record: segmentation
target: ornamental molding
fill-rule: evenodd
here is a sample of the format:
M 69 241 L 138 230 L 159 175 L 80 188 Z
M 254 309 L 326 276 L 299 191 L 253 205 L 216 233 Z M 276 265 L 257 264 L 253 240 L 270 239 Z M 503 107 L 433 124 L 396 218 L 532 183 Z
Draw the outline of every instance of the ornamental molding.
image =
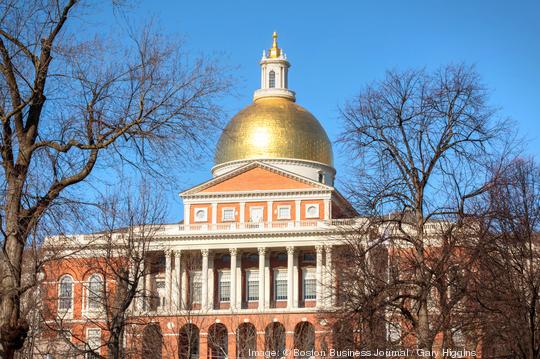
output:
M 255 168 L 261 168 L 279 175 L 307 184 L 311 185 L 319 189 L 332 191 L 333 187 L 326 185 L 297 174 L 257 161 L 250 161 L 243 166 L 221 175 L 199 185 L 195 186 L 180 193 L 180 197 L 193 196 L 204 190 L 222 182 L 237 176 L 242 173 Z
M 327 171 L 333 175 L 337 174 L 335 168 L 323 163 L 314 161 L 297 159 L 289 158 L 261 158 L 257 159 L 244 159 L 227 162 L 214 166 L 211 171 L 214 173 L 218 170 L 228 167 L 232 167 L 240 165 L 247 164 L 254 162 L 264 161 L 265 163 L 282 164 L 289 165 L 287 164 L 299 165 L 310 168 L 314 169 L 318 169 L 322 168 Z
M 266 200 L 269 198 L 276 198 L 280 200 L 288 200 L 283 196 L 290 196 L 289 200 L 302 199 L 318 199 L 322 195 L 326 195 L 329 199 L 332 193 L 336 192 L 335 190 L 321 189 L 307 189 L 303 190 L 276 190 L 254 191 L 246 192 L 248 191 L 228 192 L 218 192 L 198 193 L 196 194 L 183 196 L 184 202 L 186 204 L 192 204 L 206 202 L 210 199 L 228 200 L 232 202 L 238 202 L 240 199 L 256 201 L 257 199 Z

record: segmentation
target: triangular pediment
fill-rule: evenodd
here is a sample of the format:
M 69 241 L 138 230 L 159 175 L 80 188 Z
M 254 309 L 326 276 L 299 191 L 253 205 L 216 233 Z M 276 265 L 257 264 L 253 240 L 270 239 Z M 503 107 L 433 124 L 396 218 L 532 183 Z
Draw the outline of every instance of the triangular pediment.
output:
M 298 175 L 285 171 L 281 169 L 258 162 L 254 162 L 244 166 L 185 191 L 180 195 L 209 194 L 216 193 L 266 191 L 309 190 L 323 190 L 332 189 L 332 187 L 320 183 Z

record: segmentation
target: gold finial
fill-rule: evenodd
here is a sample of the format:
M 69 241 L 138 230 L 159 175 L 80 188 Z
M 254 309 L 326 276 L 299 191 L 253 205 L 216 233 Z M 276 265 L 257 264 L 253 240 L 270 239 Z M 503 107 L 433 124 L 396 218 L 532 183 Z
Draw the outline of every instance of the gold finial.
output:
M 272 47 L 269 51 L 269 57 L 272 58 L 276 58 L 281 56 L 281 50 L 278 46 L 277 40 L 278 34 L 274 30 L 273 35 L 273 43 Z

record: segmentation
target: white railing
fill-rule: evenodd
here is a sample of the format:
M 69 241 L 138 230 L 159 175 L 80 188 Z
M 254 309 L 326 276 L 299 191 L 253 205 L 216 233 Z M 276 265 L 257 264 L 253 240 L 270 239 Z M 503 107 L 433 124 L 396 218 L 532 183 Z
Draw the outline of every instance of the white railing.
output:
M 328 229 L 334 227 L 352 225 L 357 223 L 358 219 L 335 219 L 331 220 L 312 220 L 290 221 L 258 222 L 249 222 L 243 223 L 235 222 L 211 224 L 206 223 L 202 224 L 192 224 L 166 225 L 161 227 L 160 234 L 186 233 L 201 232 L 229 232 L 278 231 L 301 230 L 311 229 L 318 230 Z

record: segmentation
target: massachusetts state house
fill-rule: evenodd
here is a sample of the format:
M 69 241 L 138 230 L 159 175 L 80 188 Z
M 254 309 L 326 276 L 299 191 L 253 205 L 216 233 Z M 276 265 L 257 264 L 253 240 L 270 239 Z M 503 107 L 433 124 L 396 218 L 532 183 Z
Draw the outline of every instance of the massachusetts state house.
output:
M 332 326 L 325 316 L 336 304 L 336 286 L 332 282 L 336 247 L 340 242 L 337 230 L 355 222 L 356 214 L 345 198 L 335 189 L 332 145 L 323 127 L 310 112 L 296 103 L 295 93 L 289 89 L 288 76 L 290 64 L 274 33 L 272 47 L 261 57 L 261 88 L 254 92 L 253 101 L 231 119 L 221 135 L 215 154 L 215 162 L 210 180 L 180 193 L 184 207 L 184 219 L 178 224 L 155 225 L 152 237 L 144 246 L 143 273 L 137 277 L 136 293 L 127 310 L 128 323 L 122 336 L 127 353 L 139 353 L 133 357 L 159 358 L 213 358 L 314 357 L 314 351 L 327 350 L 332 347 Z M 71 252 L 68 257 L 50 263 L 45 270 L 46 279 L 43 291 L 50 314 L 48 321 L 55 334 L 41 339 L 50 358 L 69 358 L 71 348 L 85 346 L 86 357 L 107 356 L 106 340 L 110 334 L 106 321 L 111 316 L 104 303 L 115 295 L 114 277 L 99 271 L 100 241 L 97 235 L 72 236 L 85 250 Z M 129 264 L 125 266 L 128 273 L 134 270 Z M 58 340 L 60 322 L 62 338 Z

